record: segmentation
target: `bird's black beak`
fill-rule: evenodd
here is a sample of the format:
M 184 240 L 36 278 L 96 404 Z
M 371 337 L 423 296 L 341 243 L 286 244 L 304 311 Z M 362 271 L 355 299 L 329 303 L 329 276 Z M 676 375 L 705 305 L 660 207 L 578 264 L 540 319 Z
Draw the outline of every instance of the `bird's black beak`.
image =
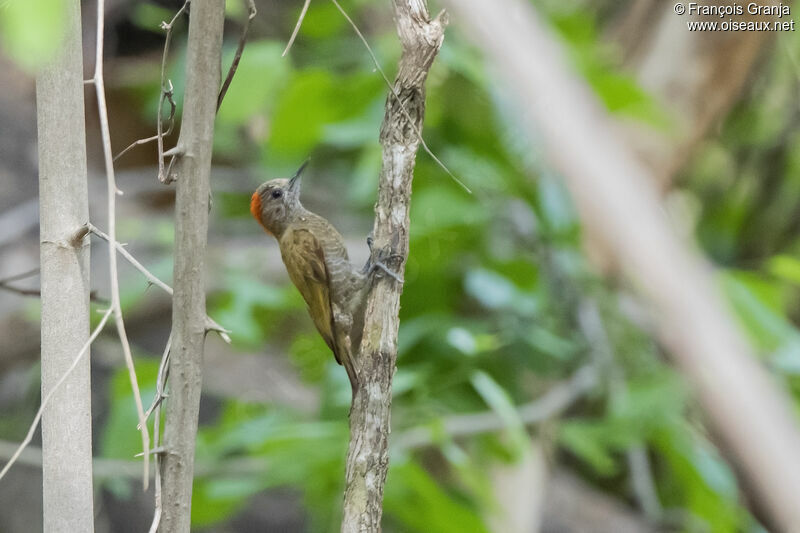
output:
M 310 160 L 308 158 L 301 166 L 297 171 L 293 177 L 289 181 L 289 191 L 292 192 L 299 190 L 300 182 L 301 175 L 304 170 L 308 164 Z

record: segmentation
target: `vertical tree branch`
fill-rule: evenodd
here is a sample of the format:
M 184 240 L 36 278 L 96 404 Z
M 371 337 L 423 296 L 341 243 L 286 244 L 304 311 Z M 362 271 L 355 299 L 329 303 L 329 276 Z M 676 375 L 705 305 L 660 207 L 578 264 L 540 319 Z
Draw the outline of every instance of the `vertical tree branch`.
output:
M 444 13 L 431 20 L 424 0 L 394 0 L 394 14 L 398 33 L 402 46 L 402 54 L 393 92 L 387 98 L 385 115 L 380 136 L 383 152 L 373 233 L 375 250 L 387 250 L 386 261 L 402 277 L 409 244 L 409 208 L 415 158 L 419 146 L 425 107 L 425 81 L 429 70 L 443 42 L 446 19 Z M 346 466 L 346 484 L 342 532 L 381 531 L 383 488 L 388 467 L 388 439 L 390 428 L 391 385 L 396 363 L 399 303 L 402 285 L 391 278 L 385 277 L 377 280 L 368 296 L 362 341 L 355 362 L 358 386 L 354 393 L 350 415 L 351 434 Z
M 202 374 L 203 347 L 206 330 L 205 288 L 204 279 L 210 190 L 209 186 L 214 122 L 221 74 L 221 50 L 224 16 L 224 0 L 208 0 L 191 4 L 186 67 L 186 88 L 184 98 L 184 112 L 178 146 L 175 245 L 172 346 L 170 360 L 169 398 L 166 403 L 166 415 L 163 445 L 165 449 L 161 467 L 163 481 L 162 496 L 164 502 L 160 530 L 172 533 L 189 532 L 195 440 L 197 431 Z
M 109 263 L 111 306 L 128 373 L 138 417 L 143 449 L 143 488 L 147 491 L 149 480 L 149 453 L 150 441 L 132 354 L 124 323 L 120 298 L 116 248 L 116 196 L 122 193 L 117 189 L 111 147 L 109 122 L 105 94 L 103 69 L 105 4 L 104 0 L 97 0 L 97 18 L 96 51 L 94 75 L 91 81 L 95 87 L 106 172 L 108 221 Z M 88 231 L 88 226 L 82 230 L 81 239 Z
M 660 336 L 678 366 L 691 381 L 700 402 L 725 445 L 781 531 L 800 531 L 800 506 L 796 503 L 800 488 L 800 433 L 791 401 L 757 361 L 716 290 L 709 266 L 685 244 L 671 227 L 654 186 L 654 178 L 615 134 L 610 119 L 592 92 L 569 69 L 562 49 L 540 22 L 529 3 L 522 0 L 446 0 L 470 27 L 470 35 L 480 44 L 495 67 L 517 91 L 523 123 L 530 135 L 543 140 L 544 150 L 569 186 L 586 227 L 590 227 L 657 313 Z
M 65 38 L 60 55 L 39 73 L 36 80 L 39 153 L 41 295 L 42 303 L 41 322 L 42 396 L 46 399 L 73 365 L 75 354 L 88 349 L 89 327 L 89 245 L 82 240 L 73 243 L 70 237 L 88 220 L 88 197 L 84 119 L 83 68 L 79 0 L 67 1 Z M 93 507 L 90 368 L 89 358 L 85 357 L 78 362 L 61 387 L 52 393 L 52 401 L 42 412 L 43 462 L 43 511 L 44 531 L 93 531 Z

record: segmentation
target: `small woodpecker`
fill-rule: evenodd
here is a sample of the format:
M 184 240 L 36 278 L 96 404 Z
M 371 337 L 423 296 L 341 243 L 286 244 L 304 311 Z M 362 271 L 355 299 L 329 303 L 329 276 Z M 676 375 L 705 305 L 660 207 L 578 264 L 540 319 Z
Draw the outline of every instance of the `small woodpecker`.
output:
M 263 183 L 252 195 L 250 209 L 253 216 L 269 234 L 277 238 L 282 258 L 290 278 L 303 297 L 315 326 L 335 356 L 337 362 L 345 367 L 355 394 L 358 386 L 357 373 L 352 352 L 358 349 L 361 339 L 366 299 L 372 276 L 376 269 L 380 269 L 399 281 L 403 281 L 379 260 L 370 259 L 362 270 L 351 265 L 342 236 L 326 219 L 305 209 L 300 202 L 300 176 L 306 165 L 306 161 L 291 179 L 276 179 Z M 370 238 L 367 243 L 372 248 Z

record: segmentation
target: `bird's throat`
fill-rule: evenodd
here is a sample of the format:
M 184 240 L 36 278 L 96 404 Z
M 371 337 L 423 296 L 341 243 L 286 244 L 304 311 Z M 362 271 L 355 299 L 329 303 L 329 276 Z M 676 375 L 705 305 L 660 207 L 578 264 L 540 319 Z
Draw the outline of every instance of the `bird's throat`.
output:
M 253 193 L 251 198 L 250 211 L 252 215 L 264 229 L 268 234 L 273 235 L 273 234 L 264 224 L 261 217 L 262 209 L 261 197 L 257 191 Z

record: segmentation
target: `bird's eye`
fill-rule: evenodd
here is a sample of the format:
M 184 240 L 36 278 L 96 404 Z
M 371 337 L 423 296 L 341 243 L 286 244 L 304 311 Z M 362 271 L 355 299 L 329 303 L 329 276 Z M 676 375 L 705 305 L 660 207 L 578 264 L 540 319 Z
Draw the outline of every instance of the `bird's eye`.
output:
M 283 194 L 281 190 L 275 190 L 271 193 L 271 197 L 274 199 L 276 199 L 280 198 Z

